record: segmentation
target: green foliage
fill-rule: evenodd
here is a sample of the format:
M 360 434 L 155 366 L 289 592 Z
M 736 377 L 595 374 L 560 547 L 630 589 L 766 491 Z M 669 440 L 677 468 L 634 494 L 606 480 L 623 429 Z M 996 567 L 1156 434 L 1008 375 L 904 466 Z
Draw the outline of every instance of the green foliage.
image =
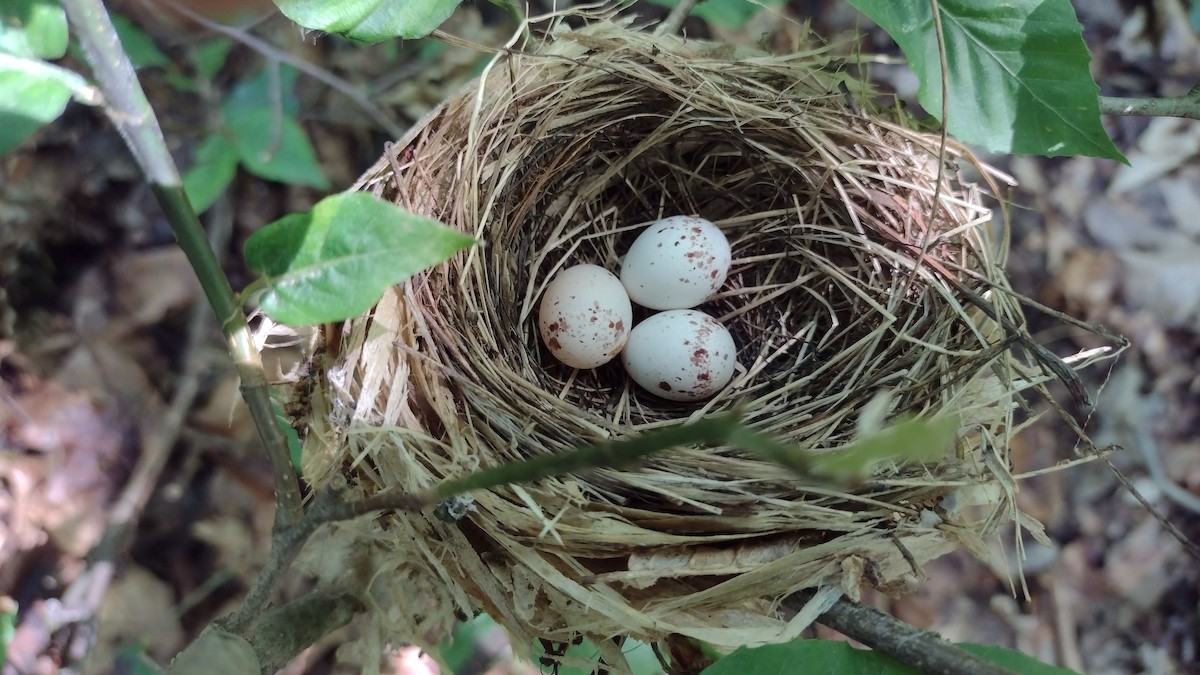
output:
M 568 646 L 562 655 L 547 657 L 558 664 L 557 673 L 561 675 L 593 675 L 601 665 L 601 657 L 599 649 L 589 640 L 584 640 L 579 643 Z M 663 671 L 650 645 L 633 639 L 627 639 L 622 646 L 622 652 L 633 675 L 662 675 Z M 546 655 L 544 645 L 538 641 L 534 646 L 535 661 Z M 551 672 L 544 664 L 541 668 L 543 672 Z
M 800 639 L 788 643 L 751 648 L 741 648 L 724 657 L 703 671 L 702 675 L 741 675 L 746 672 L 761 675 L 791 675 L 802 672 L 825 673 L 837 673 L 841 675 L 922 675 L 919 671 L 874 651 L 854 648 L 842 641 Z M 1002 647 L 962 644 L 958 646 L 1023 675 L 1071 675 L 1073 671 L 1045 664 L 1020 652 Z
M 286 439 L 287 444 L 293 467 L 298 473 L 301 469 L 302 453 L 303 448 L 298 434 L 285 416 L 282 407 L 276 402 L 272 400 L 272 409 L 274 413 L 278 424 Z
M 208 80 L 213 79 L 224 65 L 232 45 L 232 41 L 223 37 L 207 41 L 197 46 L 193 56 L 193 63 L 198 75 Z
M 119 648 L 115 656 L 113 672 L 131 675 L 161 675 L 163 671 L 145 652 L 145 646 L 138 644 L 132 644 Z
M 0 664 L 7 663 L 7 649 L 15 634 L 15 630 L 18 607 L 15 602 L 12 602 L 6 599 L 0 606 L 0 641 Z
M 707 0 L 702 0 L 693 9 L 690 14 L 700 18 L 710 24 L 734 29 L 741 28 L 764 6 L 773 6 L 783 4 L 785 0 Z M 678 4 L 677 0 L 649 0 L 653 4 L 665 7 L 673 7 Z
M 433 489 L 438 501 L 474 490 L 489 489 L 500 485 L 531 482 L 545 478 L 599 468 L 620 468 L 633 465 L 651 455 L 676 447 L 702 445 L 732 445 L 787 467 L 806 480 L 838 485 L 852 484 L 867 476 L 873 464 L 881 460 L 909 461 L 942 457 L 958 425 L 953 418 L 903 421 L 891 428 L 870 434 L 835 452 L 818 452 L 779 440 L 745 425 L 736 410 L 660 428 L 633 436 L 512 462 L 443 481 Z
M 49 65 L 30 59 L 22 59 L 0 54 L 0 155 L 5 154 L 27 138 L 42 125 L 52 121 L 61 115 L 71 97 L 71 89 Z
M 289 215 L 257 231 L 246 244 L 246 262 L 250 269 L 263 277 L 251 291 L 261 293 L 258 299 L 263 310 L 275 320 L 292 325 L 308 325 L 345 319 L 366 311 L 380 298 L 385 289 L 475 243 L 472 238 L 428 218 L 412 214 L 365 193 L 341 193 L 323 199 L 310 212 Z
M 849 644 L 840 641 L 799 639 L 788 643 L 769 645 L 753 648 L 739 648 L 703 671 L 701 675 L 742 675 L 749 672 L 758 675 L 793 675 L 800 672 L 833 673 L 840 675 L 921 675 L 916 671 L 874 651 L 853 649 Z
M 451 673 L 457 673 L 469 663 L 475 654 L 475 646 L 487 632 L 500 629 L 489 615 L 481 613 L 470 620 L 461 623 L 456 626 L 451 636 L 440 645 L 438 651 L 440 657 Z
M 296 89 L 299 73 L 294 67 L 280 64 L 276 70 L 269 67 L 260 68 L 251 75 L 237 83 L 225 96 L 224 107 L 228 109 L 281 108 L 284 114 L 291 116 L 297 116 L 300 107 Z
M 212 675 L 218 673 L 260 673 L 260 662 L 254 648 L 245 638 L 220 628 L 211 625 L 202 632 L 200 636 L 174 658 L 166 671 L 171 675 Z
M 153 67 L 167 68 L 172 65 L 171 60 L 159 49 L 150 36 L 132 21 L 113 12 L 110 16 L 123 48 L 135 69 L 140 69 Z
M 261 69 L 232 88 L 222 105 L 223 132 L 207 137 L 197 149 L 194 163 L 183 177 L 185 190 L 197 213 L 207 210 L 234 179 L 239 164 L 252 174 L 264 179 L 327 190 L 330 186 L 307 134 L 297 119 L 300 107 L 295 91 L 298 72 L 292 67 L 281 67 L 277 70 Z M 196 53 L 196 67 L 201 76 L 209 79 L 224 63 L 230 44 L 226 39 L 205 44 Z
M 978 144 L 997 152 L 1049 155 L 1087 155 L 1125 161 L 1101 125 L 1097 87 L 1089 72 L 1090 55 L 1082 38 L 1082 30 L 1069 0 L 1017 0 L 1001 3 L 972 0 L 942 0 L 937 4 L 948 58 L 946 128 L 962 141 Z M 941 68 L 931 3 L 913 0 L 849 0 L 894 38 L 920 79 L 919 101 L 933 116 L 942 116 Z
M 915 418 L 902 420 L 888 427 L 860 438 L 848 446 L 833 452 L 818 455 L 812 459 L 812 470 L 814 474 L 842 483 L 851 482 L 867 477 L 871 468 L 878 463 L 890 461 L 931 461 L 946 456 L 948 446 L 955 439 L 959 425 L 959 420 L 951 415 L 928 420 Z
M 295 93 L 296 71 L 291 68 L 280 68 L 277 80 L 272 80 L 270 71 L 264 69 L 236 86 L 222 105 L 222 118 L 231 136 L 230 140 L 240 162 L 249 172 L 261 178 L 326 190 L 330 187 L 307 135 L 295 116 L 299 110 L 299 103 Z
M 251 173 L 261 178 L 326 190 L 330 187 L 306 133 L 297 120 L 267 108 L 243 108 L 227 107 L 222 116 L 232 135 L 234 146 L 241 164 Z
M 336 3 L 323 0 L 274 0 L 284 15 L 303 27 L 335 34 L 356 40 L 373 43 L 398 37 L 408 39 L 423 37 L 433 31 L 451 15 L 460 0 L 407 0 L 401 3 L 390 0 L 342 0 Z
M 0 5 L 0 155 L 9 152 L 40 127 L 61 115 L 73 95 L 86 103 L 95 103 L 95 97 L 85 81 L 76 74 L 43 61 L 60 57 L 67 51 L 68 31 L 65 14 L 57 2 L 50 0 L 9 0 Z
M 196 212 L 201 213 L 209 208 L 224 191 L 235 176 L 239 159 L 238 151 L 227 138 L 219 134 L 208 137 L 197 150 L 194 164 L 183 176 L 184 188 Z
M 56 0 L 7 0 L 0 7 L 0 52 L 20 57 L 40 59 L 54 59 L 62 57 L 66 52 L 68 41 L 68 28 L 65 13 Z

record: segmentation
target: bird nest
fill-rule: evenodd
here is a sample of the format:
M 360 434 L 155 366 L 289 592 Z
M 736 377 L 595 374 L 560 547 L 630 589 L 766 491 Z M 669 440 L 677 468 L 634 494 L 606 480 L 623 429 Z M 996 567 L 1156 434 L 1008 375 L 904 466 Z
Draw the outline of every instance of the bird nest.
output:
M 388 291 L 373 310 L 327 334 L 328 351 L 312 395 L 303 467 L 307 480 L 367 496 L 391 488 L 417 491 L 475 470 L 737 409 L 751 427 L 813 451 L 838 452 L 871 420 L 956 414 L 961 423 L 954 446 L 936 463 L 879 465 L 864 485 L 843 488 L 804 480 L 767 460 L 732 447 L 677 447 L 630 469 L 605 469 L 478 492 L 460 513 L 397 513 L 342 526 L 327 536 L 356 542 L 346 568 L 362 572 L 381 621 L 408 640 L 428 641 L 447 629 L 450 617 L 485 610 L 516 635 L 568 642 L 580 634 L 603 639 L 621 635 L 654 640 L 675 632 L 727 647 L 793 638 L 820 609 L 790 617 L 777 613 L 779 599 L 804 589 L 904 591 L 921 579 L 921 564 L 961 546 L 983 556 L 985 539 L 1018 515 L 1007 455 L 1021 396 L 1043 394 L 1047 372 L 1014 356 L 1013 345 L 1031 344 L 991 233 L 998 225 L 960 168 L 987 182 L 995 173 L 959 146 L 866 111 L 869 93 L 822 49 L 781 56 L 643 32 L 608 14 L 570 30 L 560 16 L 532 26 L 543 32 L 497 55 L 477 81 L 441 105 L 395 145 L 354 187 L 474 235 L 480 244 Z M 550 277 L 565 266 L 589 262 L 617 271 L 623 251 L 646 223 L 673 214 L 698 214 L 716 223 L 732 242 L 733 264 L 724 288 L 700 307 L 729 327 L 738 349 L 736 375 L 713 399 L 691 404 L 667 401 L 636 388 L 617 363 L 579 372 L 555 362 L 538 337 L 536 305 Z

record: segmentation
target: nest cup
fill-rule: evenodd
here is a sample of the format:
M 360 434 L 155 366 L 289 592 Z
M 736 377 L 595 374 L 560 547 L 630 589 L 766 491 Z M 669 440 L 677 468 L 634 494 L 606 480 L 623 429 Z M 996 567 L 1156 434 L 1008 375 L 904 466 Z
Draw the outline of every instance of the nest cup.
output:
M 609 664 L 621 663 L 612 636 L 657 640 L 676 632 L 726 647 L 792 639 L 817 616 L 818 604 L 791 618 L 778 613 L 779 600 L 802 589 L 819 588 L 814 604 L 866 586 L 900 592 L 920 580 L 922 563 L 960 546 L 982 555 L 996 526 L 1015 517 L 1007 456 L 1018 379 L 1027 386 L 1045 380 L 1009 355 L 1010 336 L 969 302 L 966 293 L 986 298 L 999 316 L 1023 324 L 988 233 L 994 222 L 976 189 L 958 177 L 959 163 L 989 173 L 961 148 L 863 111 L 868 93 L 821 49 L 780 56 L 641 32 L 610 14 L 569 30 L 561 16 L 530 24 L 541 36 L 495 57 L 480 79 L 435 110 L 394 146 L 355 186 L 478 237 L 480 245 L 390 290 L 371 312 L 344 325 L 332 340 L 313 393 L 303 472 L 318 486 L 335 480 L 361 496 L 396 487 L 416 491 L 482 467 L 636 433 L 738 407 L 753 427 L 808 448 L 835 453 L 863 429 L 900 415 L 957 414 L 962 424 L 954 447 L 936 464 L 879 467 L 866 485 L 843 490 L 800 479 L 779 466 L 733 447 L 679 447 L 626 471 L 606 469 L 476 493 L 458 514 L 401 513 L 344 525 L 328 536 L 354 540 L 354 561 L 381 622 L 396 638 L 433 641 L 459 616 L 484 610 L 515 634 L 518 650 L 533 637 L 566 642 L 583 633 L 604 647 Z M 665 401 L 635 387 L 616 362 L 588 372 L 557 364 L 537 336 L 539 295 L 557 270 L 585 262 L 619 271 L 621 256 L 640 229 L 656 218 L 695 213 L 717 223 L 731 241 L 734 262 L 724 289 L 699 308 L 728 326 L 738 347 L 738 369 L 731 383 L 711 400 L 690 404 Z

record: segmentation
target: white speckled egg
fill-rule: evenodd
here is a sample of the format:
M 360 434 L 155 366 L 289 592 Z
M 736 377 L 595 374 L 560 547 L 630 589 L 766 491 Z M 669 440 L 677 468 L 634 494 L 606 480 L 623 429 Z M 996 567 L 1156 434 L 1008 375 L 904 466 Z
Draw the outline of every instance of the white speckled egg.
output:
M 625 345 L 632 326 L 632 306 L 625 290 L 618 278 L 606 269 L 595 265 L 586 264 L 571 267 L 561 271 L 547 286 L 539 310 L 539 328 L 543 340 L 553 355 L 563 363 L 574 368 L 589 369 L 605 364 L 617 355 Z
M 650 226 L 637 237 L 626 254 L 621 269 L 621 280 L 633 302 L 651 309 L 662 310 L 692 308 L 702 303 L 725 283 L 731 261 L 731 246 L 722 231 L 707 219 L 690 216 L 673 216 L 658 221 Z
M 664 311 L 651 316 L 635 326 L 621 355 L 626 371 L 639 386 L 660 397 L 676 401 L 695 401 L 711 397 L 731 380 L 736 364 L 736 347 L 730 332 L 715 319 L 700 311 L 684 309 Z

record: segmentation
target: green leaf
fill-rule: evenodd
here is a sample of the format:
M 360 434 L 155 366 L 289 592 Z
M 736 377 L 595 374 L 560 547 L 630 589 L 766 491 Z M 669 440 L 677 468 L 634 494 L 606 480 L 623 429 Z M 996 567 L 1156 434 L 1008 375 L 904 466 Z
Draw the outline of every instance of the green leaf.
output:
M 702 0 L 693 9 L 690 14 L 700 18 L 709 24 L 736 29 L 745 25 L 762 7 L 783 4 L 784 0 L 763 0 L 759 2 L 752 2 L 748 0 Z M 672 8 L 678 4 L 677 0 L 650 0 L 651 4 Z
M 647 643 L 628 638 L 622 646 L 623 653 L 633 672 L 637 675 L 662 675 L 663 671 L 652 647 Z
M 11 55 L 47 59 L 56 59 L 65 55 L 68 45 L 68 28 L 65 13 L 56 0 L 6 0 L 0 7 L 0 51 Z
M 145 652 L 145 646 L 140 644 L 128 644 L 118 649 L 114 658 L 114 672 L 125 673 L 132 675 L 162 675 L 163 671 Z
M 293 117 L 299 114 L 300 107 L 298 98 L 295 92 L 298 72 L 294 67 L 281 65 L 276 69 L 265 67 L 258 69 L 253 75 L 242 80 L 230 91 L 223 105 L 225 111 L 240 108 L 266 108 L 275 109 L 281 107 L 284 113 Z
M 420 39 L 417 43 L 417 59 L 423 63 L 434 63 L 447 52 L 452 49 L 451 45 L 441 40 L 433 38 Z
M 272 400 L 272 409 L 275 415 L 276 419 L 286 439 L 293 467 L 298 473 L 301 469 L 302 453 L 302 445 L 298 433 L 285 416 L 282 407 L 276 402 Z
M 306 133 L 295 119 L 267 107 L 244 108 L 225 106 L 224 119 L 232 135 L 235 148 L 242 163 L 251 174 L 270 180 L 328 190 L 329 185 Z
M 329 185 L 306 133 L 295 119 L 300 107 L 295 88 L 298 72 L 290 66 L 282 66 L 275 70 L 263 68 L 234 87 L 222 106 L 223 116 L 243 165 L 253 174 L 271 180 L 326 189 Z
M 5 597 L 0 599 L 0 664 L 7 663 L 7 649 L 15 634 L 15 630 L 18 607 L 17 603 L 9 598 Z
M 593 675 L 598 671 L 602 657 L 600 651 L 590 640 L 584 639 L 578 644 L 569 645 L 562 655 L 548 657 L 559 666 L 553 671 L 541 663 L 541 672 L 556 672 L 560 675 Z M 631 675 L 663 675 L 663 671 L 653 650 L 649 644 L 633 639 L 626 639 L 622 646 L 622 652 L 629 666 Z M 539 641 L 534 644 L 534 653 L 539 658 L 546 654 L 545 645 Z
M 324 198 L 308 213 L 288 215 L 256 232 L 246 244 L 246 263 L 251 270 L 264 277 L 265 290 L 259 298 L 260 307 L 275 320 L 292 325 L 306 325 L 343 320 L 368 310 L 381 296 L 385 289 L 475 243 L 471 237 L 423 216 L 415 215 L 365 193 L 343 193 Z
M 840 675 L 920 675 L 919 671 L 877 652 L 863 649 L 856 649 L 841 641 L 800 639 L 788 643 L 751 648 L 739 648 L 703 671 L 701 675 L 741 675 L 746 672 L 761 675 L 790 675 L 801 672 L 824 673 L 836 673 Z M 958 646 L 1023 675 L 1072 675 L 1073 671 L 1046 664 L 1014 650 L 996 646 L 961 644 Z
M 471 619 L 458 624 L 454 629 L 452 635 L 438 646 L 439 655 L 448 667 L 451 673 L 461 672 L 476 656 L 476 646 L 489 633 L 502 630 L 487 613 L 480 613 Z
M 183 178 L 184 189 L 196 212 L 201 213 L 209 208 L 226 189 L 235 176 L 239 158 L 238 151 L 227 139 L 220 135 L 214 135 L 206 138 L 197 151 L 195 164 L 186 172 Z
M 202 43 L 196 47 L 193 59 L 197 73 L 202 77 L 209 80 L 213 79 L 224 65 L 233 42 L 226 38 L 217 38 Z
M 216 673 L 260 673 L 260 661 L 252 646 L 245 638 L 217 627 L 209 625 L 196 640 L 189 645 L 172 660 L 169 670 L 170 675 L 212 675 Z
M 741 647 L 702 671 L 702 675 L 742 675 L 749 672 L 758 675 L 793 675 L 800 672 L 823 673 L 836 673 L 840 675 L 920 675 L 919 671 L 912 669 L 876 652 L 856 649 L 844 642 L 825 640 L 797 640 L 787 643 L 751 648 Z
M 46 69 L 51 67 L 32 60 L 6 56 L 0 56 L 0 155 L 6 154 L 27 138 L 42 125 L 56 119 L 64 110 L 72 95 L 72 90 L 64 80 L 53 72 Z
M 151 37 L 135 23 L 125 17 L 112 13 L 111 18 L 122 46 L 136 70 L 139 69 L 153 67 L 165 68 L 171 65 L 171 61 L 156 45 Z
M 342 0 L 338 2 L 323 0 L 274 0 L 284 15 L 305 28 L 327 32 L 366 42 L 378 42 L 394 38 L 414 39 L 426 36 L 443 23 L 457 7 L 459 0 L 406 0 L 402 2 L 391 0 Z
M 837 482 L 845 482 L 868 476 L 872 466 L 883 461 L 910 461 L 933 460 L 946 456 L 949 444 L 955 439 L 959 425 L 958 419 L 952 415 L 929 420 L 919 419 L 907 419 L 869 435 L 833 452 L 813 455 L 810 468 L 814 474 L 832 479 Z
M 940 0 L 938 5 L 947 54 L 947 129 L 961 140 L 999 152 L 1048 155 L 1086 155 L 1125 161 L 1101 125 L 1097 86 L 1089 72 L 1090 55 L 1082 38 L 1082 29 L 1068 0 L 1013 0 L 1001 3 L 972 0 Z M 920 0 L 850 0 L 851 4 L 871 18 L 897 41 L 920 80 L 919 102 L 931 114 L 940 118 L 942 105 L 941 70 L 931 4 Z

